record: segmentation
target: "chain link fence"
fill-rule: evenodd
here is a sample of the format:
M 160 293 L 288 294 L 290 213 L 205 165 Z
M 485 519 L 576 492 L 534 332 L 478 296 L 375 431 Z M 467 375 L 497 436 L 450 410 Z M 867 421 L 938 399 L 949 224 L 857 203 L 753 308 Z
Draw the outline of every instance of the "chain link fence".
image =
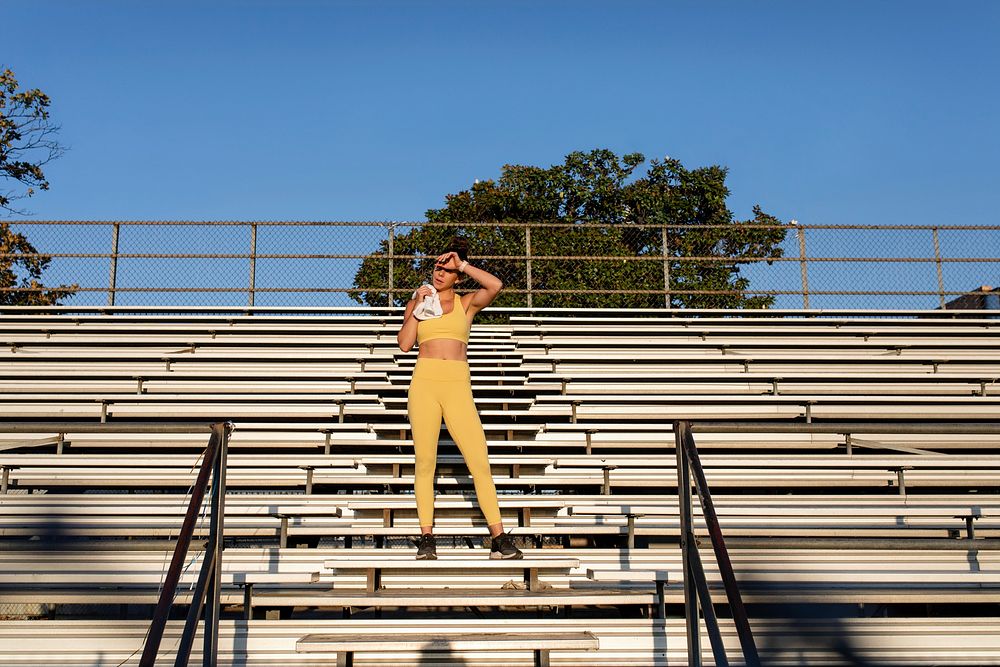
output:
M 709 226 L 482 223 L 458 226 L 425 222 L 137 221 L 11 221 L 10 232 L 23 235 L 49 264 L 35 287 L 18 260 L 33 256 L 0 244 L 0 267 L 15 275 L 0 285 L 0 303 L 22 303 L 27 294 L 65 285 L 77 285 L 59 304 L 71 306 L 281 306 L 286 307 L 401 306 L 428 276 L 434 259 L 444 247 L 414 247 L 421 238 L 450 238 L 450 233 L 489 232 L 491 241 L 471 244 L 470 262 L 500 277 L 506 285 L 497 306 L 650 307 L 731 307 L 763 298 L 766 307 L 794 309 L 936 309 L 983 286 L 1000 284 L 1000 226 L 837 225 L 789 225 L 775 228 L 782 239 L 762 255 L 727 254 L 731 226 L 719 226 L 707 243 L 700 236 Z M 700 280 L 722 268 L 728 277 L 726 282 Z M 438 236 L 426 236 L 437 226 Z

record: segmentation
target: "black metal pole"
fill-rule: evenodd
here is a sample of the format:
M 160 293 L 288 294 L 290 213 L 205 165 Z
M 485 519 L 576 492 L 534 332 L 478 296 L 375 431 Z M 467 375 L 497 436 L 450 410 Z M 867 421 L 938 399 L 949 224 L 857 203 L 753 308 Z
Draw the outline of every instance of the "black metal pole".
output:
M 703 517 L 706 522 L 734 622 L 740 641 L 747 667 L 759 667 L 760 661 L 749 622 L 722 533 L 721 529 L 697 450 L 693 436 L 689 428 L 683 428 L 682 440 L 695 482 L 700 501 Z
M 728 660 L 711 597 L 709 588 L 694 537 L 692 534 L 687 547 L 690 552 L 689 559 L 692 569 L 697 590 L 701 603 L 701 609 L 704 615 L 706 628 L 711 643 L 716 667 L 728 667 Z
M 203 500 L 209 476 L 220 448 L 220 441 L 214 429 L 204 455 L 204 459 L 192 491 L 192 496 L 178 538 L 159 599 L 155 608 L 149 632 L 140 661 L 140 667 L 153 667 L 173 600 L 183 564 L 192 536 L 199 509 Z
M 211 576 L 216 564 L 215 558 L 217 553 L 213 546 L 210 542 L 209 548 L 205 553 L 198 580 L 190 604 L 182 636 L 178 646 L 174 664 L 175 667 L 187 667 L 196 632 L 198 623 L 205 605 L 206 591 Z
M 217 663 L 221 584 L 221 574 L 224 544 L 224 512 L 226 488 L 226 471 L 229 434 L 232 425 L 228 422 L 213 424 L 213 431 L 219 443 L 219 454 L 216 459 L 212 497 L 212 510 L 210 528 L 210 535 L 214 542 L 214 563 L 211 573 L 207 595 L 207 607 L 205 613 L 205 624 L 203 658 L 203 667 L 214 667 Z
M 694 581 L 694 573 L 690 561 L 690 553 L 687 546 L 693 535 L 692 501 L 691 496 L 690 475 L 684 442 L 689 430 L 689 422 L 683 421 L 674 423 L 677 463 L 677 483 L 680 523 L 680 546 L 682 558 L 683 580 L 688 658 L 688 666 L 700 667 L 701 663 L 697 592 Z

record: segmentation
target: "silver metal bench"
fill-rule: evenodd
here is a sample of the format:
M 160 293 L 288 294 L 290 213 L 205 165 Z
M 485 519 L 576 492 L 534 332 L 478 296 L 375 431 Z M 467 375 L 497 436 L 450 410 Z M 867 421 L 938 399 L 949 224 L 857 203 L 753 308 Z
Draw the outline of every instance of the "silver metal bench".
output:
M 372 633 L 353 637 L 346 637 L 338 635 L 311 634 L 303 637 L 296 643 L 296 650 L 303 653 L 337 651 L 337 667 L 353 667 L 353 653 L 365 651 L 389 652 L 394 651 L 448 652 L 453 651 L 506 651 L 529 650 L 533 651 L 535 667 L 550 667 L 549 651 L 563 649 L 596 650 L 600 647 L 597 637 L 591 632 L 564 632 L 502 633 L 413 633 L 401 634 L 397 632 Z

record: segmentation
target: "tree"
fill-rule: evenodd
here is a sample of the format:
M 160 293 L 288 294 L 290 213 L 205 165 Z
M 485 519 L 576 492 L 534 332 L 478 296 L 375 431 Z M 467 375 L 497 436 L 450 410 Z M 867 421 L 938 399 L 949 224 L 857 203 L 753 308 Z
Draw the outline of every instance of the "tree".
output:
M 0 305 L 58 305 L 58 300 L 74 294 L 79 285 L 62 285 L 58 288 L 47 288 L 39 282 L 42 272 L 50 265 L 51 257 L 38 254 L 36 249 L 22 234 L 14 232 L 6 222 L 0 222 L 0 289 Z M 27 272 L 27 276 L 19 278 L 15 270 L 16 265 Z M 11 287 L 19 291 L 8 291 Z
M 64 153 L 65 149 L 52 138 L 60 127 L 50 124 L 48 109 L 50 98 L 39 89 L 18 91 L 18 83 L 10 69 L 4 67 L 0 77 L 0 177 L 25 189 L 22 193 L 18 189 L 0 191 L 0 209 L 12 214 L 26 215 L 25 211 L 13 208 L 12 201 L 32 196 L 36 189 L 49 190 L 49 184 L 41 167 Z M 45 288 L 38 280 L 51 261 L 51 257 L 40 255 L 23 234 L 13 232 L 8 224 L 0 222 L 0 288 L 34 291 L 0 291 L 0 305 L 55 305 L 59 299 L 74 294 L 78 285 Z M 15 269 L 17 265 L 28 274 L 19 278 Z
M 536 307 L 583 306 L 630 307 L 664 307 L 664 295 L 640 290 L 664 290 L 665 260 L 668 268 L 672 307 L 763 308 L 773 305 L 773 295 L 748 295 L 749 280 L 740 274 L 740 265 L 781 256 L 786 226 L 754 205 L 754 218 L 738 222 L 727 207 L 726 167 L 713 166 L 688 170 L 675 158 L 651 159 L 644 175 L 635 178 L 635 170 L 647 160 L 640 152 L 618 156 L 608 149 L 569 153 L 564 163 L 547 168 L 506 164 L 498 181 L 477 182 L 469 189 L 446 197 L 445 207 L 426 211 L 427 220 L 442 226 L 423 226 L 394 237 L 394 254 L 418 255 L 413 261 L 393 261 L 393 284 L 407 290 L 394 295 L 394 303 L 401 306 L 429 273 L 434 258 L 456 233 L 468 237 L 472 255 L 513 256 L 509 258 L 484 260 L 483 267 L 502 278 L 506 287 L 493 304 L 501 306 L 527 306 L 526 227 L 522 224 L 502 227 L 496 223 L 560 223 L 566 226 L 530 229 L 531 255 L 558 258 L 531 260 L 532 305 Z M 356 301 L 373 305 L 388 304 L 388 241 L 383 241 L 378 251 L 364 260 L 355 277 Z M 585 259 L 593 256 L 619 257 L 623 260 Z M 604 293 L 600 290 L 637 290 L 624 293 Z M 543 290 L 579 290 L 575 292 L 548 293 Z
M 14 209 L 11 205 L 13 200 L 31 197 L 36 189 L 49 190 L 49 184 L 41 167 L 64 153 L 66 149 L 52 137 L 61 128 L 50 122 L 47 108 L 50 104 L 50 98 L 38 88 L 18 92 L 18 83 L 11 70 L 5 67 L 0 75 L 0 175 L 27 189 L 19 194 L 17 190 L 0 191 L 0 209 L 19 215 L 26 215 L 26 211 Z

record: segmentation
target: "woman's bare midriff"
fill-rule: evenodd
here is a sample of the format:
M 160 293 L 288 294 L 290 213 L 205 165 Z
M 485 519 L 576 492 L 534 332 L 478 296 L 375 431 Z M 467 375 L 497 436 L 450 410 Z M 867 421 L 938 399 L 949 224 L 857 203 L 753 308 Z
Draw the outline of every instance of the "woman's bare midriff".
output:
M 437 338 L 424 341 L 418 347 L 418 357 L 426 357 L 438 359 L 453 360 L 466 360 L 466 344 L 461 341 L 447 338 Z

